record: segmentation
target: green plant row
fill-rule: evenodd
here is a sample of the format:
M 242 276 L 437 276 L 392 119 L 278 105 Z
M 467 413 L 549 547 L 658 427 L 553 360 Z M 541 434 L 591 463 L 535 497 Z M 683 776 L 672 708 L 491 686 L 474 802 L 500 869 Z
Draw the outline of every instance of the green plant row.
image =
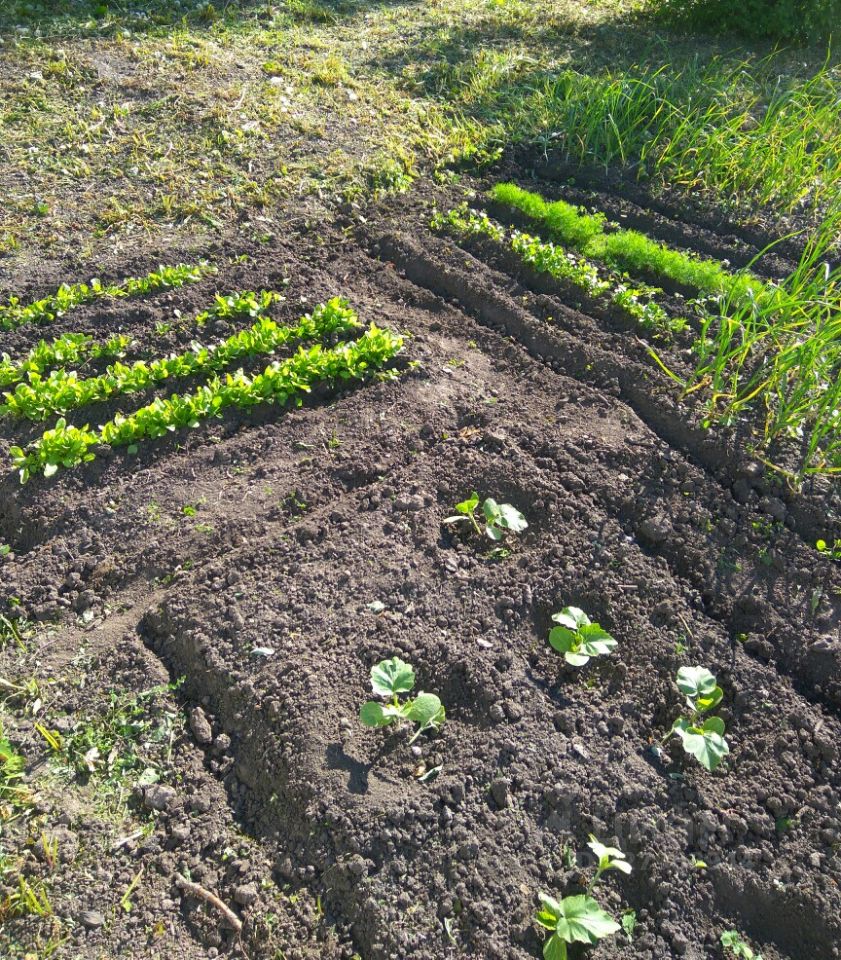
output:
M 263 315 L 250 328 L 236 333 L 218 345 L 205 346 L 195 343 L 191 351 L 147 362 L 140 359 L 129 366 L 119 362 L 109 366 L 102 375 L 80 379 L 75 371 L 55 370 L 46 379 L 35 373 L 30 374 L 29 383 L 20 383 L 13 392 L 5 393 L 6 403 L 0 406 L 0 415 L 11 415 L 32 420 L 43 420 L 55 413 L 63 413 L 120 395 L 141 392 L 162 381 L 221 371 L 243 357 L 269 354 L 290 343 L 322 339 L 336 333 L 345 333 L 360 326 L 356 313 L 343 298 L 335 298 L 326 304 L 318 305 L 312 313 L 301 318 L 296 326 L 281 326 Z M 258 295 L 247 293 L 235 295 L 233 301 L 241 304 L 242 312 L 250 314 L 256 301 L 262 311 L 279 295 L 264 291 Z
M 645 328 L 657 331 L 678 331 L 686 325 L 683 319 L 670 317 L 655 298 L 660 291 L 640 282 L 631 287 L 622 277 L 612 273 L 602 275 L 597 267 L 586 259 L 570 255 L 563 247 L 514 229 L 508 230 L 488 217 L 486 213 L 470 209 L 464 204 L 444 214 L 436 214 L 431 223 L 433 229 L 449 232 L 459 237 L 479 236 L 507 246 L 525 263 L 538 272 L 547 274 L 557 280 L 580 289 L 593 299 L 602 299 L 621 310 Z
M 104 342 L 98 342 L 91 336 L 81 333 L 67 333 L 51 341 L 42 340 L 31 349 L 23 360 L 15 361 L 5 352 L 0 359 L 0 387 L 10 386 L 27 378 L 29 374 L 40 374 L 50 369 L 67 367 L 88 360 L 123 357 L 130 343 L 130 338 L 124 334 L 117 335 Z
M 51 477 L 61 467 L 70 468 L 95 458 L 94 447 L 100 444 L 130 447 L 145 439 L 154 439 L 186 427 L 197 427 L 200 422 L 230 407 L 245 409 L 265 403 L 302 405 L 304 395 L 317 384 L 332 386 L 346 381 L 363 380 L 372 375 L 390 379 L 398 374 L 384 367 L 402 348 L 403 338 L 373 325 L 358 339 L 327 349 L 320 343 L 308 348 L 301 347 L 292 357 L 272 363 L 260 374 L 250 377 L 240 370 L 221 379 L 215 378 L 190 393 L 159 398 L 129 415 L 120 415 L 93 431 L 87 426 L 77 428 L 60 419 L 25 451 L 18 446 L 10 449 L 14 466 L 19 470 L 21 483 L 26 483 L 37 471 Z
M 490 197 L 499 203 L 517 210 L 540 225 L 554 238 L 578 251 L 586 257 L 602 261 L 614 268 L 632 273 L 646 272 L 693 289 L 705 296 L 726 296 L 734 303 L 745 303 L 771 294 L 760 279 L 747 272 L 730 272 L 718 261 L 703 259 L 669 247 L 635 230 L 621 229 L 605 233 L 606 218 L 602 213 L 588 214 L 577 207 L 562 200 L 547 202 L 540 194 L 525 190 L 512 183 L 499 183 L 489 191 Z
M 196 282 L 217 269 L 212 265 L 203 261 L 196 265 L 161 266 L 144 277 L 131 277 L 115 284 L 104 284 L 96 278 L 88 284 L 62 284 L 56 292 L 30 304 L 21 304 L 18 297 L 10 297 L 7 303 L 0 306 L 0 329 L 11 330 L 29 323 L 50 323 L 74 308 L 102 297 L 112 297 L 119 298 L 145 295 L 163 288 L 176 288 L 192 282 Z
M 86 333 L 66 333 L 50 341 L 41 340 L 22 360 L 16 361 L 4 353 L 0 362 L 0 388 L 13 385 L 27 379 L 31 373 L 42 374 L 54 368 L 69 368 L 83 361 L 107 358 L 122 358 L 131 342 L 127 335 L 117 335 L 102 344 Z M 254 317 L 265 311 L 270 304 L 284 298 L 277 294 L 242 292 L 223 295 L 217 294 L 212 307 L 197 314 L 192 322 L 196 327 L 203 327 L 211 319 L 228 319 L 245 316 Z

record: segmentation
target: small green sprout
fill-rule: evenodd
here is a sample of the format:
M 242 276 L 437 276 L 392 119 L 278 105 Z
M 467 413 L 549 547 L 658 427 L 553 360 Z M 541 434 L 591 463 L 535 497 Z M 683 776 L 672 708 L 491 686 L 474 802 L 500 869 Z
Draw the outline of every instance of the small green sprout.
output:
M 623 912 L 621 919 L 621 925 L 627 937 L 629 942 L 633 942 L 634 933 L 638 923 L 636 911 L 632 909 L 628 909 Z
M 594 835 L 589 834 L 588 846 L 597 858 L 598 862 L 596 871 L 587 889 L 589 895 L 601 878 L 602 874 L 611 869 L 616 869 L 625 874 L 630 874 L 633 868 L 627 862 L 625 854 L 618 848 L 603 845 Z
M 492 498 L 485 499 L 481 506 L 484 523 L 484 530 L 476 515 L 480 502 L 479 494 L 474 491 L 470 497 L 454 506 L 458 514 L 447 518 L 443 522 L 449 524 L 465 522 L 471 523 L 475 531 L 480 537 L 483 533 L 496 542 L 502 541 L 507 533 L 520 533 L 527 528 L 528 524 L 523 514 L 510 504 L 506 503 L 500 504 Z
M 816 541 L 816 549 L 825 557 L 835 560 L 841 560 L 841 537 L 834 540 L 832 544 L 828 543 L 826 540 L 820 539 Z
M 721 718 L 712 716 L 702 720 L 703 715 L 716 707 L 722 700 L 723 692 L 717 684 L 715 676 L 704 667 L 683 667 L 678 670 L 676 682 L 679 689 L 685 696 L 687 704 L 691 712 L 689 717 L 679 717 L 661 743 L 665 743 L 673 734 L 679 736 L 686 752 L 696 757 L 710 773 L 717 768 L 723 758 L 730 752 L 728 744 L 724 737 L 725 725 Z
M 738 932 L 734 930 L 722 932 L 720 940 L 723 947 L 730 952 L 733 956 L 742 960 L 763 960 L 762 955 L 754 952 L 750 946 L 743 940 Z
M 399 695 L 410 692 L 414 688 L 415 676 L 413 668 L 400 658 L 394 657 L 376 664 L 371 670 L 371 685 L 375 694 L 390 702 L 383 704 L 376 701 L 368 701 L 360 709 L 360 721 L 366 726 L 374 728 L 387 726 L 394 722 L 405 720 L 419 724 L 409 743 L 414 743 L 420 734 L 427 731 L 437 732 L 445 721 L 445 710 L 439 698 L 433 694 L 421 692 L 414 698 L 401 701 Z
M 552 620 L 561 625 L 552 629 L 549 634 L 549 643 L 557 651 L 564 654 L 565 660 L 573 666 L 583 666 L 593 657 L 608 654 L 616 648 L 618 642 L 598 624 L 591 621 L 584 611 L 576 607 L 565 607 L 561 612 L 553 615 Z
M 577 942 L 593 946 L 603 939 L 616 933 L 623 927 L 627 930 L 624 917 L 622 927 L 603 909 L 591 894 L 604 872 L 615 868 L 628 875 L 632 869 L 621 850 L 601 844 L 594 835 L 590 835 L 589 846 L 598 859 L 597 868 L 585 894 L 568 896 L 558 900 L 545 893 L 538 894 L 541 906 L 535 918 L 539 924 L 553 932 L 544 946 L 543 953 L 545 960 L 568 960 L 568 945 Z

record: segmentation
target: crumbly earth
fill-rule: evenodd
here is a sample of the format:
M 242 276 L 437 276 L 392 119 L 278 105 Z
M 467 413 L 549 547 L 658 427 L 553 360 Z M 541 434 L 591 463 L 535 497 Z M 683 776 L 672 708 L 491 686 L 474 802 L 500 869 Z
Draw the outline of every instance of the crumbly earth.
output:
M 182 348 L 196 335 L 183 320 L 204 307 L 215 291 L 288 285 L 278 317 L 288 318 L 337 293 L 348 297 L 364 319 L 406 333 L 409 368 L 393 383 L 371 383 L 287 413 L 272 408 L 234 415 L 21 488 L 10 474 L 0 490 L 0 540 L 13 548 L 0 562 L 0 602 L 20 628 L 0 655 L 0 676 L 16 686 L 3 710 L 4 735 L 24 757 L 26 798 L 3 808 L 3 956 L 129 957 L 468 958 L 539 957 L 543 940 L 534 918 L 537 892 L 579 893 L 591 870 L 587 834 L 619 844 L 634 870 L 609 874 L 598 896 L 613 915 L 635 911 L 636 928 L 603 942 L 586 956 L 648 959 L 721 957 L 720 933 L 737 928 L 769 960 L 841 957 L 840 570 L 813 549 L 815 536 L 839 536 L 837 488 L 821 483 L 795 493 L 746 454 L 745 436 L 706 432 L 657 371 L 640 336 L 618 318 L 530 276 L 487 248 L 459 246 L 427 229 L 431 207 L 456 203 L 463 191 L 443 187 L 436 195 L 399 198 L 351 220 L 250 251 L 231 241 L 205 253 L 221 265 L 217 277 L 143 301 L 93 305 L 71 312 L 49 329 L 131 333 L 150 356 Z M 357 720 L 373 663 L 397 654 L 415 665 L 419 688 L 439 694 L 448 712 L 442 731 L 410 745 L 406 728 L 368 731 Z M 698 664 L 718 676 L 732 753 L 711 775 L 670 743 L 660 759 L 652 749 L 682 709 L 673 677 L 680 666 Z M 638 197 L 613 185 L 601 204 L 671 242 L 745 263 L 763 238 L 666 207 L 647 214 Z M 440 523 L 472 489 L 520 508 L 530 525 L 500 557 L 478 538 Z M 571 669 L 545 642 L 553 612 L 579 605 L 618 639 L 615 655 Z M 48 897 L 49 911 L 13 910 L 21 878 Z M 3 349 L 17 355 L 44 332 L 25 328 L 3 337 Z M 91 423 L 140 404 L 125 398 L 73 419 Z M 239 934 L 219 907 L 183 888 L 185 877 L 237 913 Z M 3 420 L 0 450 L 37 434 Z M 657 348 L 677 366 L 688 361 L 680 338 Z M 61 278 L 42 274 L 25 293 L 38 296 Z M 103 278 L 152 265 L 107 263 Z M 233 328 L 218 322 L 203 335 L 222 337 Z

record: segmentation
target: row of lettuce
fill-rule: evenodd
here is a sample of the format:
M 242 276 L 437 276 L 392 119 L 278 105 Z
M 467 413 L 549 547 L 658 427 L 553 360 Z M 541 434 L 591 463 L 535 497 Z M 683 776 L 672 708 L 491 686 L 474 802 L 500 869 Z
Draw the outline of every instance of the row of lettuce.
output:
M 9 452 L 23 484 L 37 473 L 49 477 L 62 468 L 71 468 L 94 459 L 103 447 L 127 447 L 134 453 L 140 441 L 158 438 L 176 430 L 194 427 L 230 408 L 247 410 L 259 404 L 302 405 L 305 396 L 315 389 L 331 390 L 344 383 L 397 376 L 391 362 L 402 349 L 403 338 L 373 324 L 365 328 L 345 298 L 337 297 L 316 307 L 292 324 L 281 325 L 265 313 L 283 297 L 275 291 L 244 291 L 217 297 L 214 306 L 193 318 L 200 328 L 212 317 L 255 319 L 254 323 L 214 345 L 195 343 L 184 353 L 126 364 L 117 359 L 97 374 L 82 377 L 74 365 L 90 361 L 123 357 L 132 344 L 124 334 L 99 342 L 87 334 L 64 334 L 51 341 L 42 340 L 17 362 L 5 354 L 0 363 L 0 384 L 15 387 L 5 392 L 0 415 L 39 421 L 124 395 L 141 393 L 173 380 L 200 380 L 193 389 L 156 398 L 128 414 L 119 413 L 96 428 L 68 423 L 64 416 L 26 447 L 12 446 Z M 88 301 L 107 288 L 95 283 L 67 289 L 88 292 L 65 300 L 67 310 Z M 229 369 L 234 363 L 278 354 L 282 354 L 257 373 Z M 38 303 L 52 303 L 35 322 L 48 323 L 57 318 L 52 297 Z M 185 283 L 209 272 L 181 269 L 177 275 Z M 122 290 L 139 288 L 129 282 L 117 285 Z
M 610 224 L 602 212 L 591 213 L 562 200 L 550 201 L 511 182 L 495 185 L 474 209 L 466 204 L 434 215 L 431 226 L 465 243 L 484 246 L 581 297 L 642 328 L 654 338 L 668 340 L 683 331 L 690 339 L 692 358 L 689 369 L 667 363 L 664 352 L 649 346 L 649 354 L 686 397 L 693 395 L 702 402 L 705 425 L 746 423 L 753 432 L 755 453 L 797 481 L 810 474 L 841 474 L 841 267 L 832 265 L 834 239 L 828 234 L 809 240 L 789 277 L 778 281 L 761 277 L 750 269 L 732 270 L 728 264 L 674 248 L 640 232 Z

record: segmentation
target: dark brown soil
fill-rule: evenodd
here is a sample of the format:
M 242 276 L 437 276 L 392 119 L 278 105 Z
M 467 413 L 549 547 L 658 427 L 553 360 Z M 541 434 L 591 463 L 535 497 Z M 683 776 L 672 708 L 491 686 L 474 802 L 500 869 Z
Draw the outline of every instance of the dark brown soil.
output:
M 322 225 L 320 245 L 297 236 L 273 250 L 254 250 L 248 263 L 222 263 L 218 278 L 140 303 L 84 308 L 50 330 L 132 331 L 142 351 L 160 352 L 185 342 L 176 329 L 157 342 L 153 324 L 202 309 L 215 289 L 273 286 L 290 277 L 283 317 L 341 292 L 366 319 L 411 334 L 406 355 L 416 364 L 392 384 L 371 384 L 294 412 L 236 415 L 20 489 L 10 475 L 0 489 L 0 539 L 14 550 L 0 565 L 0 602 L 40 627 L 25 653 L 11 644 L 1 656 L 0 677 L 40 676 L 45 689 L 42 722 L 70 736 L 82 717 L 104 711 L 111 691 L 136 692 L 183 677 L 178 690 L 160 693 L 147 709 L 177 714 L 167 747 L 148 747 L 166 790 L 163 810 L 126 776 L 125 820 L 116 827 L 93 802 L 102 780 L 60 774 L 25 710 L 15 711 L 4 732 L 24 753 L 38 805 L 5 829 L 35 877 L 48 873 L 34 852 L 40 832 L 61 828 L 69 855 L 48 876 L 63 941 L 57 957 L 202 957 L 234 952 L 254 957 L 538 958 L 542 943 L 534 918 L 537 891 L 580 892 L 589 832 L 626 850 L 634 873 L 607 879 L 599 897 L 614 915 L 633 909 L 639 921 L 631 943 L 622 933 L 586 955 L 607 958 L 720 958 L 720 932 L 737 928 L 769 960 L 841 957 L 841 816 L 839 568 L 814 550 L 814 538 L 838 536 L 838 490 L 826 484 L 795 494 L 749 459 L 736 438 L 703 432 L 692 409 L 679 405 L 633 331 L 491 258 L 429 233 L 429 204 L 456 200 L 452 191 L 390 202 L 354 224 Z M 722 685 L 731 756 L 711 775 L 671 746 L 662 762 L 650 750 L 681 710 L 674 673 L 689 664 L 709 667 Z M 406 730 L 367 731 L 357 720 L 373 663 L 397 654 L 414 664 L 420 687 L 440 694 L 449 714 L 441 733 L 409 746 Z M 440 522 L 473 489 L 523 510 L 530 527 L 503 559 Z M 568 669 L 545 642 L 553 611 L 579 605 L 619 639 L 617 654 L 578 670 Z M 743 262 L 756 239 L 718 224 L 686 224 L 673 210 L 645 221 L 650 232 Z M 209 906 L 181 893 L 175 877 L 188 874 L 243 917 L 240 939 Z M 31 916 L 7 921 L 0 935 L 20 957 L 49 921 Z M 43 332 L 23 329 L 3 342 L 17 354 Z M 147 833 L 113 851 L 128 823 Z M 119 900 L 142 868 L 131 912 Z M 3 421 L 2 453 L 22 434 Z M 435 780 L 417 780 L 420 768 L 442 767 Z M 83 925 L 90 910 L 102 913 L 103 925 Z

